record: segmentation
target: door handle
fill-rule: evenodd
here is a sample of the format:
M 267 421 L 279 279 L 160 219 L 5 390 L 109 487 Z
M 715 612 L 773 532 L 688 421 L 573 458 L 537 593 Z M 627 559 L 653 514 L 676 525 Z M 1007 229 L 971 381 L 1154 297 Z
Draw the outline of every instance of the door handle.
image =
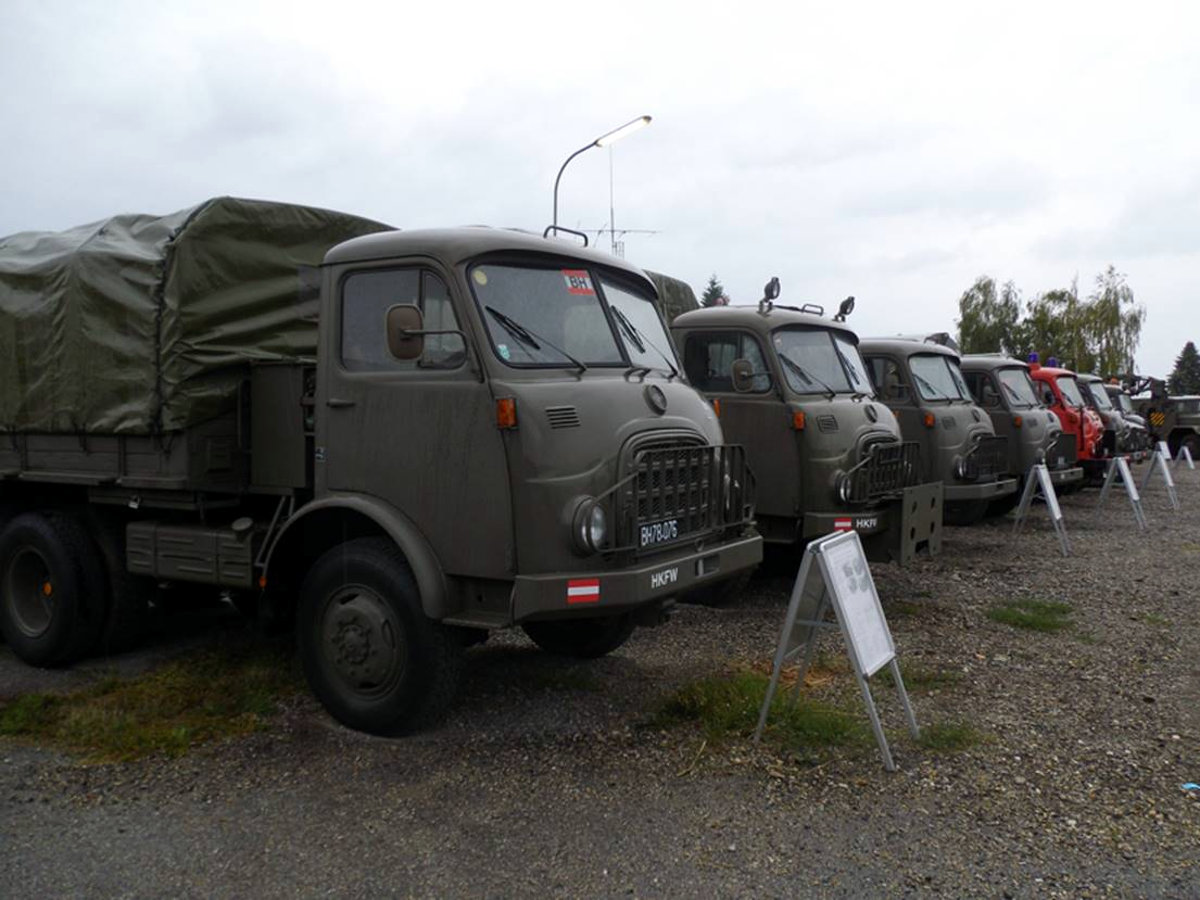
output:
M 348 408 L 356 405 L 355 401 L 346 399 L 330 398 L 327 401 L 326 405 L 331 408 Z

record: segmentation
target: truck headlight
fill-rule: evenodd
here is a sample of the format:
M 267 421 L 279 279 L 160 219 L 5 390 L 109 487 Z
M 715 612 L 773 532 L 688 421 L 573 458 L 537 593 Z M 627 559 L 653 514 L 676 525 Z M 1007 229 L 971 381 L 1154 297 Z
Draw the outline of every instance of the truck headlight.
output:
M 956 478 L 961 479 L 965 479 L 967 475 L 967 463 L 965 457 L 960 456 L 956 456 L 953 467 L 953 471 Z
M 574 540 L 578 549 L 585 553 L 599 552 L 603 548 L 607 535 L 607 518 L 603 508 L 594 498 L 585 498 L 577 508 L 573 522 Z
M 852 487 L 851 479 L 848 473 L 840 472 L 837 477 L 835 484 L 835 493 L 839 501 L 844 504 L 850 503 Z

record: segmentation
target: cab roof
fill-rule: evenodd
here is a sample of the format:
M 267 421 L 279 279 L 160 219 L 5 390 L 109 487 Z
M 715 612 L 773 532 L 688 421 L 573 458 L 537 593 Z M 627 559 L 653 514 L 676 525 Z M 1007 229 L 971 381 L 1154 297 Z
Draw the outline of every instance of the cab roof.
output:
M 681 314 L 672 322 L 672 328 L 739 328 L 765 335 L 781 327 L 798 326 L 835 330 L 857 343 L 858 339 L 854 331 L 845 324 L 810 313 L 805 313 L 793 308 L 777 305 L 760 312 L 759 305 L 706 307 Z
M 1026 361 L 1000 354 L 971 354 L 960 357 L 960 361 L 962 370 L 981 371 L 992 371 L 1003 368 L 1021 367 L 1028 370 L 1029 365 Z
M 941 344 L 930 341 L 898 337 L 888 338 L 871 338 L 860 341 L 860 350 L 865 353 L 884 352 L 907 357 L 916 354 L 930 354 L 947 356 L 956 360 L 959 359 L 959 353 Z
M 342 242 L 330 249 L 325 255 L 324 264 L 331 265 L 417 256 L 432 256 L 455 266 L 484 254 L 513 252 L 556 257 L 567 264 L 577 261 L 623 271 L 640 279 L 653 290 L 653 284 L 642 270 L 617 257 L 561 239 L 546 237 L 519 230 L 477 226 L 380 232 Z

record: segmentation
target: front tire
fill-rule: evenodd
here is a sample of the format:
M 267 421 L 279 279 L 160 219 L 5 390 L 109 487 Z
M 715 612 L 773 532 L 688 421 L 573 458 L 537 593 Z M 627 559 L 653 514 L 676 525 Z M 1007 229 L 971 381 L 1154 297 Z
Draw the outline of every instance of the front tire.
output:
M 103 574 L 95 546 L 76 518 L 66 513 L 24 513 L 13 519 L 0 535 L 0 631 L 15 654 L 25 662 L 36 666 L 66 665 L 88 654 L 98 639 L 104 614 Z
M 625 614 L 606 617 L 528 622 L 522 626 L 524 631 L 542 650 L 556 655 L 582 659 L 592 659 L 601 657 L 616 650 L 628 640 L 635 628 L 632 615 Z
M 298 650 L 305 674 L 314 693 L 334 717 L 351 728 L 375 734 L 392 735 L 414 731 L 441 718 L 452 702 L 461 675 L 463 647 L 455 631 L 425 617 L 413 574 L 401 552 L 386 538 L 359 538 L 326 552 L 308 573 L 301 588 L 297 619 Z

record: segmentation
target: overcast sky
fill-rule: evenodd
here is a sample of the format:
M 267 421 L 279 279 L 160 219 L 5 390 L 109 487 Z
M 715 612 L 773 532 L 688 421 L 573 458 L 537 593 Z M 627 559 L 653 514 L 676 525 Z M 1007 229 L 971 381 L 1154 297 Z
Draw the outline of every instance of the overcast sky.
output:
M 616 227 L 655 231 L 625 235 L 627 259 L 686 279 L 699 293 L 715 271 L 735 303 L 754 302 L 770 275 L 782 278 L 782 302 L 835 304 L 848 293 L 859 299 L 851 322 L 862 335 L 954 328 L 958 296 L 981 274 L 1014 281 L 1027 297 L 1078 280 L 1083 294 L 1109 262 L 1124 274 L 1148 313 L 1138 362 L 1144 373 L 1167 374 L 1185 340 L 1200 338 L 1200 4 L 1000 3 L 768 3 L 435 3 L 79 2 L 0 0 L 0 232 L 65 228 L 121 212 L 167 213 L 223 193 L 344 209 L 404 228 L 481 223 L 539 229 L 549 223 L 554 175 L 569 153 L 636 115 L 651 114 L 654 123 L 611 150 Z M 592 231 L 609 227 L 610 151 L 594 148 L 569 165 L 560 192 L 560 222 Z

